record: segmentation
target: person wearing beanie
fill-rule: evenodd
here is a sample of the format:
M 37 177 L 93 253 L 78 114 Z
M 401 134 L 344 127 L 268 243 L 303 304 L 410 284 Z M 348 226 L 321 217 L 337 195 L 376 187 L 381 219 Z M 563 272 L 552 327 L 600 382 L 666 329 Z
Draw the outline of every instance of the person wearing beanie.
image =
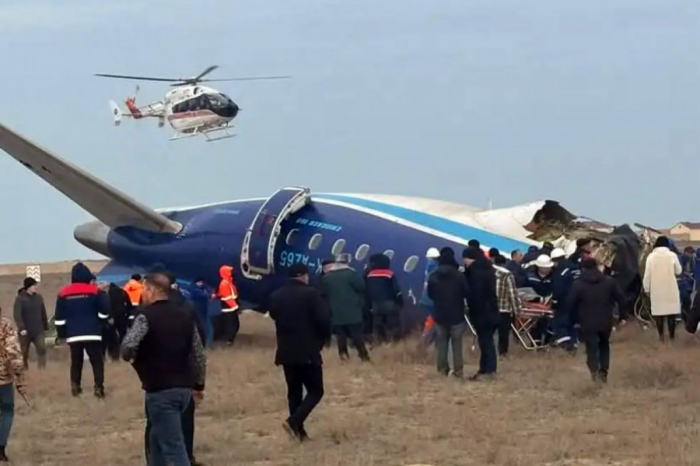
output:
M 459 272 L 457 263 L 450 251 L 444 251 L 440 256 L 437 269 L 428 277 L 427 293 L 434 305 L 433 317 L 436 331 L 437 365 L 438 372 L 446 376 L 450 373 L 448 354 L 448 346 L 452 346 L 453 361 L 452 374 L 459 379 L 463 377 L 462 339 L 466 328 L 465 315 L 465 302 L 468 298 L 469 294 L 468 284 L 464 276 Z
M 670 340 L 675 340 L 675 331 L 676 317 L 681 314 L 681 307 L 680 294 L 676 278 L 682 274 L 682 268 L 678 256 L 670 250 L 670 242 L 668 238 L 660 235 L 655 242 L 653 251 L 647 257 L 643 281 L 644 290 L 650 295 L 651 305 L 651 312 L 656 324 L 660 340 L 665 341 L 664 323 L 667 323 Z
M 302 442 L 309 439 L 305 427 L 305 421 L 324 396 L 322 347 L 330 345 L 331 333 L 331 322 L 327 303 L 318 290 L 309 285 L 309 270 L 304 264 L 294 264 L 289 269 L 289 281 L 271 295 L 269 308 L 270 316 L 275 323 L 277 344 L 275 365 L 282 366 L 287 386 L 287 398 L 289 415 L 283 423 L 284 428 L 292 438 Z
M 495 269 L 489 260 L 485 257 L 481 251 L 466 247 L 462 255 L 465 268 L 465 275 L 469 288 L 469 296 L 467 300 L 469 311 L 469 317 L 476 330 L 480 349 L 480 362 L 478 372 L 469 380 L 477 380 L 485 376 L 490 377 L 495 375 L 497 371 L 497 359 L 494 341 L 494 334 L 497 328 L 499 320 L 499 313 Z
M 552 275 L 552 307 L 554 311 L 553 329 L 554 333 L 554 343 L 558 346 L 567 351 L 573 351 L 576 345 L 574 326 L 575 320 L 572 316 L 570 311 L 567 307 L 567 297 L 570 291 L 574 281 L 574 271 L 577 267 L 567 258 L 564 250 L 560 248 L 555 248 L 551 254 L 551 259 L 555 265 Z
M 31 277 L 26 277 L 23 282 L 23 285 L 16 296 L 13 308 L 13 315 L 19 334 L 20 343 L 23 357 L 24 368 L 28 369 L 30 345 L 34 345 L 38 360 L 38 368 L 43 369 L 46 364 L 46 356 L 45 333 L 49 329 L 47 314 L 43 297 L 37 291 L 37 281 Z
M 71 283 L 63 288 L 58 295 L 55 311 L 55 322 L 58 338 L 67 342 L 70 348 L 71 360 L 71 368 L 70 375 L 72 396 L 78 396 L 82 393 L 81 384 L 84 354 L 87 353 L 93 370 L 94 380 L 94 395 L 99 398 L 104 398 L 104 364 L 102 340 L 102 330 L 109 316 L 108 302 L 104 299 L 99 289 L 94 283 L 94 276 L 83 263 L 79 262 L 72 267 Z
M 494 261 L 494 267 L 496 275 L 496 279 L 499 314 L 498 333 L 498 348 L 499 356 L 504 357 L 508 354 L 510 336 L 514 316 L 520 313 L 522 307 L 522 303 L 517 290 L 515 277 L 511 271 L 506 268 L 507 262 L 506 258 L 499 254 Z
M 579 279 L 574 282 L 567 298 L 567 308 L 578 316 L 578 321 L 581 327 L 581 334 L 586 346 L 587 360 L 587 366 L 594 381 L 603 383 L 607 382 L 610 364 L 610 336 L 613 326 L 613 312 L 616 305 L 622 305 L 625 298 L 616 281 L 612 278 L 604 275 L 598 268 L 597 262 L 593 258 L 583 259 L 581 264 L 582 272 Z

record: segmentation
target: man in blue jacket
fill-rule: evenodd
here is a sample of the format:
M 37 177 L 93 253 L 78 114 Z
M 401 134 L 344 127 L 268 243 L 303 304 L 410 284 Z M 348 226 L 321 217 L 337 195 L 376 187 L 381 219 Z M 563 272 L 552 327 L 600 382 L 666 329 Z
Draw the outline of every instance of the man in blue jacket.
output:
M 73 396 L 78 396 L 82 393 L 81 381 L 84 357 L 85 352 L 88 356 L 94 373 L 94 395 L 99 398 L 104 398 L 104 363 L 102 341 L 103 328 L 109 316 L 108 302 L 104 299 L 94 282 L 95 278 L 88 268 L 83 263 L 79 262 L 72 268 L 71 284 L 66 286 L 60 291 L 56 302 L 55 315 L 55 322 L 58 338 L 66 341 L 70 347 L 71 361 L 71 392 Z

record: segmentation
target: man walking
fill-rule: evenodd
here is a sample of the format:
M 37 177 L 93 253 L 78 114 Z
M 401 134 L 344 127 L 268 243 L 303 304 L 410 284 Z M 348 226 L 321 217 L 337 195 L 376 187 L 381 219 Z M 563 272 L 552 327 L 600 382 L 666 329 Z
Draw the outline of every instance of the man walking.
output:
M 476 329 L 480 350 L 480 364 L 478 372 L 469 379 L 475 381 L 484 376 L 493 377 L 497 371 L 497 359 L 494 341 L 494 333 L 497 327 L 499 315 L 496 287 L 496 275 L 493 266 L 483 255 L 471 248 L 466 248 L 463 252 L 463 260 L 465 267 L 465 274 L 469 287 L 469 296 L 467 301 L 469 310 L 469 316 Z
M 567 300 L 567 307 L 578 315 L 578 320 L 586 347 L 588 368 L 594 381 L 607 382 L 610 363 L 610 336 L 613 325 L 613 311 L 616 303 L 621 307 L 624 303 L 624 296 L 617 283 L 613 278 L 605 276 L 597 267 L 596 259 L 588 258 L 581 262 L 582 272 L 579 279 L 574 282 Z
M 9 462 L 6 451 L 14 419 L 14 388 L 23 396 L 26 396 L 23 371 L 24 363 L 22 358 L 17 333 L 9 320 L 3 317 L 0 321 L 0 462 Z M 3 311 L 0 307 L 0 316 Z
M 443 251 L 440 256 L 437 269 L 429 277 L 427 290 L 428 294 L 434 305 L 434 317 L 437 334 L 436 344 L 437 348 L 437 371 L 445 376 L 449 375 L 448 346 L 451 345 L 453 356 L 453 373 L 456 378 L 463 378 L 462 338 L 466 327 L 465 316 L 465 303 L 469 295 L 468 285 L 464 275 L 459 272 L 457 264 L 451 251 Z
M 149 438 L 149 466 L 190 466 L 191 462 L 188 456 L 183 433 L 182 418 L 192 399 L 198 402 L 203 399 L 206 370 L 206 359 L 194 315 L 168 299 L 171 288 L 170 278 L 164 273 L 156 271 L 145 278 L 142 298 L 144 306 L 122 343 L 122 355 L 125 360 L 132 362 L 141 381 L 145 394 L 146 416 L 151 426 Z
M 94 395 L 99 398 L 104 398 L 104 362 L 102 340 L 102 331 L 108 317 L 107 303 L 94 283 L 94 277 L 88 268 L 82 263 L 78 262 L 72 268 L 72 282 L 60 291 L 56 302 L 55 323 L 59 339 L 65 339 L 70 348 L 71 362 L 71 392 L 73 396 L 78 396 L 82 393 L 81 382 L 84 356 L 87 352 L 93 371 L 94 379 Z
M 341 360 L 349 360 L 348 345 L 348 337 L 352 340 L 361 360 L 366 362 L 370 361 L 363 336 L 363 307 L 365 303 L 365 283 L 361 276 L 347 264 L 347 257 L 341 257 L 338 262 L 328 267 L 326 272 L 321 278 L 321 284 L 324 294 L 329 301 L 332 320 L 332 327 L 337 336 L 338 350 Z
M 294 264 L 289 269 L 290 281 L 271 296 L 270 317 L 275 321 L 277 340 L 276 365 L 282 365 L 287 385 L 287 395 L 289 410 L 289 415 L 283 426 L 292 437 L 302 441 L 309 439 L 303 423 L 324 395 L 321 351 L 324 345 L 330 345 L 330 318 L 326 303 L 318 290 L 309 285 L 309 275 L 307 267 L 302 264 Z M 302 396 L 305 389 L 306 397 Z
M 37 281 L 31 277 L 24 278 L 23 286 L 19 291 L 14 304 L 14 319 L 19 332 L 23 359 L 24 368 L 28 370 L 28 365 L 30 345 L 34 345 L 38 358 L 38 365 L 40 369 L 44 368 L 46 364 L 46 356 L 45 333 L 48 329 L 48 321 L 47 314 L 43 298 L 37 291 Z

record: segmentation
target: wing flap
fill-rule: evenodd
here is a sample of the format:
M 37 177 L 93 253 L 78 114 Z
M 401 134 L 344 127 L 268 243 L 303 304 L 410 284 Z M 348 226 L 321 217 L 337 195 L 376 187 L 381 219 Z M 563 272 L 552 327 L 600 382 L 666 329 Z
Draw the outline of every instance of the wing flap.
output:
M 178 222 L 174 222 L 163 215 L 141 204 L 81 169 L 62 159 L 6 127 L 0 123 L 0 148 L 16 160 L 110 228 L 130 226 L 153 232 L 178 233 L 182 227 Z

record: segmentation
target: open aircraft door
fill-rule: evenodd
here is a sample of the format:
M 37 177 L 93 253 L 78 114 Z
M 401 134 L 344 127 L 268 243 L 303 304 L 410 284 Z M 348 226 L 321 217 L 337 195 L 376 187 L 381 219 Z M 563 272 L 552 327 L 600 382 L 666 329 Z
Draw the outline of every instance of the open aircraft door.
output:
M 310 200 L 310 189 L 301 187 L 286 187 L 273 194 L 260 208 L 245 235 L 241 255 L 241 271 L 246 278 L 260 280 L 264 276 L 274 273 L 274 253 L 277 240 L 280 233 L 282 222 L 308 204 Z

